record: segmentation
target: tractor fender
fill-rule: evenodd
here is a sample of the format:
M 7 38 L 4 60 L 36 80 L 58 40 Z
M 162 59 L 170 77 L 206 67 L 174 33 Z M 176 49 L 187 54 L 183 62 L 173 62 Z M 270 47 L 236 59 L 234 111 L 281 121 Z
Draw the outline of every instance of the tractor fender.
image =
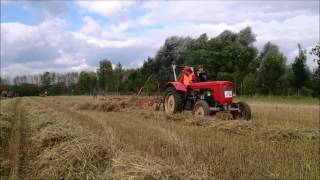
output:
M 179 82 L 168 82 L 164 87 L 164 89 L 167 89 L 168 87 L 172 87 L 176 89 L 176 90 L 180 92 L 181 92 L 185 97 L 187 93 L 187 89 L 186 87 L 183 83 Z
M 174 87 L 176 90 L 184 92 L 187 92 L 186 86 L 182 83 L 180 82 L 169 82 L 165 85 L 165 89 L 169 87 Z

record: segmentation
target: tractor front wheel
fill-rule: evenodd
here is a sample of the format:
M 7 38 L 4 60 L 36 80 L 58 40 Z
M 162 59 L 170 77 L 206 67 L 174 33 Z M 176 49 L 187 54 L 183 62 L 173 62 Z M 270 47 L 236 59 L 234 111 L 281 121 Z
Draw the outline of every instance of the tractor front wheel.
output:
M 250 106 L 246 103 L 241 101 L 237 103 L 239 108 L 239 111 L 231 113 L 233 114 L 233 118 L 236 119 L 240 118 L 238 119 L 250 120 L 251 118 L 251 111 Z
M 196 102 L 193 108 L 192 114 L 197 117 L 209 116 L 210 115 L 210 111 L 209 106 L 207 102 L 203 100 L 200 100 Z
M 182 95 L 174 88 L 170 87 L 169 88 L 165 90 L 164 95 L 164 111 L 167 113 L 177 113 L 183 111 L 183 99 Z

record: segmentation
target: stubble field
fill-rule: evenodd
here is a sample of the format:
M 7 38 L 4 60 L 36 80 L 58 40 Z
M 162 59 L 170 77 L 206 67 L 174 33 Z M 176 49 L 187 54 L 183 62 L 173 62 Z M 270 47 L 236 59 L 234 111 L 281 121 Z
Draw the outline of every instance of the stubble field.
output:
M 249 98 L 245 99 L 250 105 L 253 113 L 252 121 L 230 120 L 224 120 L 213 117 L 207 118 L 195 118 L 188 112 L 172 115 L 159 111 L 154 111 L 154 107 L 146 104 L 139 104 L 139 98 L 131 96 L 111 96 L 101 100 L 86 96 L 80 96 L 72 97 L 62 96 L 60 97 L 29 97 L 1 100 L 0 139 L 0 179 L 173 179 L 319 179 L 319 139 L 319 105 L 316 100 L 311 102 L 297 101 L 286 101 Z

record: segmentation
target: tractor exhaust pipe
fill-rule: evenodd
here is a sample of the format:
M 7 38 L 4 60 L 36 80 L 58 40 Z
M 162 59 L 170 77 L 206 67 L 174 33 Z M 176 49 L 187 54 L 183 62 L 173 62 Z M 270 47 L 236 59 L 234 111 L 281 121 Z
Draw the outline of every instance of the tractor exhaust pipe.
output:
M 176 66 L 175 64 L 172 64 L 172 67 L 174 76 L 174 80 L 177 81 L 176 70 L 175 72 Z

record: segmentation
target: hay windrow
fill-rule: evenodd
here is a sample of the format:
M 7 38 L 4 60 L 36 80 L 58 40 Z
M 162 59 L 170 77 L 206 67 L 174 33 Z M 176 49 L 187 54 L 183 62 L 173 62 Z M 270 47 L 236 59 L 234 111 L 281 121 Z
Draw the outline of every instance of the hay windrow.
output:
M 105 142 L 97 141 L 97 138 L 91 136 L 83 138 L 75 138 L 71 140 L 63 142 L 51 148 L 47 149 L 45 153 L 39 154 L 34 162 L 34 167 L 32 171 L 33 176 L 41 179 L 45 179 L 49 177 L 53 179 L 59 179 L 62 177 L 65 179 L 101 179 L 103 174 L 106 170 L 110 169 L 113 155 L 111 148 L 105 145 Z
M 193 179 L 191 175 L 185 170 L 178 169 L 175 167 L 169 165 L 162 161 L 158 159 L 154 159 L 153 157 L 146 156 L 146 157 L 139 155 L 135 154 L 131 154 L 119 152 L 113 160 L 113 164 L 112 171 L 114 172 L 112 176 L 113 179 L 150 179 Z
M 8 139 L 11 129 L 12 122 L 11 122 L 13 118 L 11 114 L 11 117 L 9 114 L 3 113 L 5 114 L 1 114 L 0 123 L 0 143 L 4 145 L 7 144 Z
M 9 143 L 11 136 L 12 127 L 14 119 L 14 113 L 13 115 L 14 109 L 13 111 L 14 106 L 14 102 L 5 103 L 1 104 L 0 113 L 0 179 L 5 179 L 9 177 L 12 166 L 13 168 L 11 160 L 9 158 L 9 147 Z
M 30 164 L 31 168 L 29 176 L 38 179 L 122 179 L 133 178 L 142 179 L 146 177 L 152 177 L 156 179 L 168 179 L 168 177 L 186 177 L 188 176 L 179 174 L 180 170 L 173 171 L 173 167 L 168 166 L 166 163 L 156 158 L 142 156 L 138 153 L 129 153 L 121 151 L 114 147 L 114 135 L 110 134 L 109 139 L 101 138 L 94 134 L 84 129 L 74 122 L 71 123 L 67 117 L 60 113 L 50 108 L 44 108 L 40 103 L 33 101 L 32 108 L 26 109 L 27 119 L 33 130 L 30 139 L 30 145 L 32 149 L 30 156 Z M 105 103 L 101 106 L 105 110 L 109 110 L 111 104 Z
M 130 107 L 126 102 L 121 101 L 119 102 L 104 102 L 92 103 L 88 102 L 80 103 L 75 105 L 75 109 L 80 110 L 94 110 L 106 112 L 118 112 Z
M 32 170 L 31 168 L 30 176 L 39 179 L 59 179 L 64 178 L 71 179 L 94 179 L 99 178 L 110 165 L 110 160 L 112 156 L 112 152 L 108 142 L 99 140 L 99 138 L 84 131 L 77 125 L 68 121 L 62 115 L 55 111 L 48 109 L 46 113 L 41 113 L 42 105 L 34 103 L 32 108 L 26 110 L 26 114 L 29 114 L 29 123 L 34 125 L 30 127 L 38 129 L 31 132 L 33 132 L 30 139 L 33 149 L 30 153 Z M 51 119 L 47 116 L 52 114 Z
M 106 97 L 102 100 L 83 96 L 76 97 L 21 98 L 19 105 L 19 112 L 28 132 L 22 134 L 26 135 L 27 143 L 23 143 L 28 149 L 27 159 L 28 163 L 22 163 L 30 168 L 26 177 L 33 179 L 317 179 L 319 172 L 318 168 L 319 157 L 318 152 L 319 132 L 313 127 L 319 124 L 315 120 L 315 108 L 300 106 L 277 106 L 276 110 L 272 104 L 263 104 L 253 105 L 253 121 L 233 120 L 224 119 L 217 116 L 200 118 L 193 117 L 189 111 L 178 114 L 166 114 L 161 111 L 154 111 L 153 107 L 145 106 L 148 101 L 147 97 L 131 97 L 114 96 Z M 9 108 L 7 100 L 0 113 L 0 126 L 9 129 L 15 110 Z M 0 156 L 0 178 L 13 163 Z M 298 114 L 294 115 L 299 108 L 303 115 Z M 0 146 L 0 154 L 4 148 Z
M 14 124 L 15 126 L 16 110 L 18 100 L 16 97 L 15 99 L 11 99 L 1 100 L 0 105 L 0 179 L 2 179 L 15 178 L 15 174 L 12 173 L 12 170 L 15 169 L 14 159 L 12 157 L 12 153 L 14 144 L 13 143 L 14 137 L 13 132 L 15 129 Z
M 91 103 L 87 102 L 82 103 L 76 104 L 75 103 L 75 108 L 78 110 L 92 110 L 96 109 L 98 105 L 96 104 Z
M 37 147 L 36 149 L 40 150 L 38 151 L 42 151 L 46 148 L 50 148 L 59 144 L 60 143 L 67 141 L 69 141 L 75 138 L 75 136 L 71 129 L 69 129 L 58 127 L 53 124 L 52 124 L 48 126 L 40 129 L 38 133 L 37 133 L 33 136 L 32 140 Z

